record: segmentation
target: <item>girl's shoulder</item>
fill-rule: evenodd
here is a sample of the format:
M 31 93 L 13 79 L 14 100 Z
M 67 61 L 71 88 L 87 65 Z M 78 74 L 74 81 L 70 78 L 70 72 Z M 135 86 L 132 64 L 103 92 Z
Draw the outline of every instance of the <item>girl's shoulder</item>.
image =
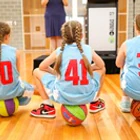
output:
M 85 47 L 90 47 L 88 44 L 82 43 L 80 44 Z
M 90 45 L 82 43 L 81 45 L 84 50 L 88 50 L 91 51 L 92 49 Z
M 12 51 L 12 50 L 14 51 L 18 50 L 16 48 L 11 46 L 7 44 L 2 44 L 3 49 L 6 49 Z
M 136 41 L 140 41 L 140 37 L 138 36 L 131 38 L 126 40 L 125 43 L 135 43 Z

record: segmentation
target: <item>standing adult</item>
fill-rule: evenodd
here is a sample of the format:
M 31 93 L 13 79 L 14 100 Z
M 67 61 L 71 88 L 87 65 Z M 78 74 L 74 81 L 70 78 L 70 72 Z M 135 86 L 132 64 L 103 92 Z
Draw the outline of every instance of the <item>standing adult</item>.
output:
M 62 25 L 65 21 L 66 15 L 65 11 L 64 6 L 67 6 L 68 4 L 68 0 L 41 0 L 41 4 L 46 8 L 45 11 L 45 17 L 44 15 L 45 21 L 45 29 L 46 37 L 49 38 L 50 38 L 50 42 L 51 52 L 55 50 L 56 48 L 60 46 L 62 40 L 61 38 L 61 34 L 60 30 Z

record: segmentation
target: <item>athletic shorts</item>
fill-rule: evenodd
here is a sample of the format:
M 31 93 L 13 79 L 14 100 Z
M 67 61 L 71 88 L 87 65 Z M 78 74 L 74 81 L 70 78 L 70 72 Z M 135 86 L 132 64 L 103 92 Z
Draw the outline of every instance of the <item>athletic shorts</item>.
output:
M 92 82 L 93 84 L 93 89 L 94 89 L 90 95 L 89 94 L 89 98 L 85 93 L 85 97 L 81 97 L 81 99 L 80 100 L 76 99 L 67 99 L 67 94 L 66 96 L 63 94 L 64 96 L 62 97 L 59 97 L 58 101 L 57 99 L 59 90 L 58 92 L 57 89 L 55 87 L 56 80 L 56 76 L 53 75 L 49 73 L 47 73 L 43 76 L 41 80 L 44 86 L 48 96 L 49 96 L 50 99 L 56 102 L 68 104 L 72 104 L 70 105 L 75 104 L 73 105 L 77 104 L 88 103 L 94 100 L 96 97 L 100 87 L 100 79 L 101 77 L 99 73 L 95 72 L 92 74 L 94 74 L 94 78 Z M 65 96 L 65 98 L 64 97 Z

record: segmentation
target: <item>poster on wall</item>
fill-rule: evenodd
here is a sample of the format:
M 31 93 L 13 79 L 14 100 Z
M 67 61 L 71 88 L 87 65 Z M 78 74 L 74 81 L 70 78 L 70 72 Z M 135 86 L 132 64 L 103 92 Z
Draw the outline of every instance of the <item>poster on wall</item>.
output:
M 91 47 L 96 51 L 116 51 L 116 40 L 117 42 L 116 35 L 117 37 L 116 28 L 116 11 L 116 7 L 108 7 L 100 8 L 96 7 L 98 8 L 89 8 L 88 15 L 88 42 Z

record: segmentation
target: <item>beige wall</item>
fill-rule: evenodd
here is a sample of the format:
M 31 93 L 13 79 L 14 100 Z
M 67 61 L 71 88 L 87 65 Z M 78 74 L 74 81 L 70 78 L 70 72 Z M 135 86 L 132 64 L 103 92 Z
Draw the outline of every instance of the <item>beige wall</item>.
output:
M 19 49 L 22 49 L 23 47 L 23 29 L 22 12 L 22 0 L 0 0 L 0 21 L 9 23 L 9 24 L 11 27 L 11 36 L 10 45 Z

